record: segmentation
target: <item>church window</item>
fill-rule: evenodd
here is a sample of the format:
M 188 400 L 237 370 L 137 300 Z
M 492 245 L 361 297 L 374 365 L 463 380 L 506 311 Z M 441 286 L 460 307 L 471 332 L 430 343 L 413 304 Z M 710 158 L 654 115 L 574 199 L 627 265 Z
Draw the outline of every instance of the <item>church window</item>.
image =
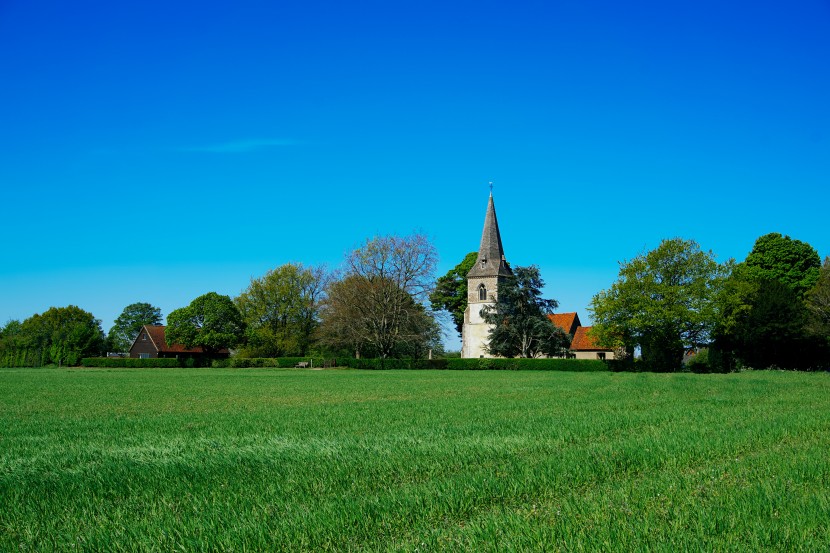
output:
M 484 302 L 487 298 L 487 293 L 486 288 L 483 283 L 479 288 L 479 300 Z
M 147 339 L 147 338 L 146 334 L 142 334 L 142 338 L 141 336 L 142 341 L 146 341 Z

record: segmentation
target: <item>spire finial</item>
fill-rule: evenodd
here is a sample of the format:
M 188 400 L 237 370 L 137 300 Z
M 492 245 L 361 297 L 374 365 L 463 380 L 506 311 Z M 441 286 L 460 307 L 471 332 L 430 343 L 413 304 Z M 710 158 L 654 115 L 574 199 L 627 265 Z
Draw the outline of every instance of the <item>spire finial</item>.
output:
M 491 180 L 489 183 L 490 193 L 491 197 L 492 195 L 493 187 L 493 183 Z

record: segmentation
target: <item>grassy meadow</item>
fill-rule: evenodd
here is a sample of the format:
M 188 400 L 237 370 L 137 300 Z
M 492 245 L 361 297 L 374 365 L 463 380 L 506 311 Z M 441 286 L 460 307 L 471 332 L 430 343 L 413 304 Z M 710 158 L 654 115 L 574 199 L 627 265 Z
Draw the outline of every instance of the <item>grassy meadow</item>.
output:
M 274 369 L 0 369 L 0 551 L 98 551 L 395 550 L 412 551 L 609 550 L 824 551 L 830 543 L 830 374 L 757 372 L 723 375 L 477 371 L 313 371 Z

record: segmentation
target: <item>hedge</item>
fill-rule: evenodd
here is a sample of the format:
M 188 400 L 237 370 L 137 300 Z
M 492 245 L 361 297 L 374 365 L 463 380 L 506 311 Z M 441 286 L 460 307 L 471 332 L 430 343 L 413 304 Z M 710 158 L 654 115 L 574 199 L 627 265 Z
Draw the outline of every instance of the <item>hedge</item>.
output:
M 437 359 L 373 359 L 290 357 L 288 358 L 234 358 L 213 360 L 211 366 L 215 368 L 291 368 L 302 362 L 310 363 L 314 367 L 333 366 L 367 370 L 531 370 L 589 372 L 615 370 L 608 363 L 599 360 L 553 359 L 463 359 L 459 358 Z M 137 368 L 173 368 L 198 366 L 199 360 L 188 358 L 173 359 L 167 358 L 86 358 L 81 361 L 85 367 Z
M 424 370 L 532 370 L 585 372 L 608 371 L 609 367 L 606 363 L 600 360 L 555 359 L 514 359 L 451 358 L 430 360 L 416 359 L 346 359 L 343 364 L 353 368 L 378 370 L 383 369 Z
M 180 359 L 170 358 L 83 358 L 80 364 L 85 367 L 131 368 L 177 368 L 195 365 L 191 358 L 184 358 Z

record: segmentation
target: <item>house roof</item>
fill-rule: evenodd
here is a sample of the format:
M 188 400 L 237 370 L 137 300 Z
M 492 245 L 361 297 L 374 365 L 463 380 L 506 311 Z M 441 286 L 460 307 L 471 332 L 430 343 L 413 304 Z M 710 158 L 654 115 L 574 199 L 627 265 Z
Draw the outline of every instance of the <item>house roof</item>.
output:
M 506 263 L 499 230 L 493 198 L 491 193 L 489 199 L 480 246 L 476 263 L 468 273 L 467 277 L 478 277 L 511 276 L 512 272 Z
M 187 348 L 181 344 L 167 344 L 165 334 L 166 326 L 154 325 L 144 325 L 143 329 L 146 331 L 150 339 L 159 353 L 203 353 L 203 348 L 199 346 L 192 348 Z M 221 349 L 219 353 L 227 353 L 228 349 Z
M 572 334 L 580 324 L 578 316 L 576 312 L 570 312 L 568 313 L 563 313 L 549 314 L 548 317 L 554 325 L 562 329 L 565 333 Z
M 591 327 L 585 327 L 581 326 L 576 329 L 570 348 L 573 351 L 611 351 L 611 349 L 601 347 L 596 343 L 594 338 L 590 334 Z

